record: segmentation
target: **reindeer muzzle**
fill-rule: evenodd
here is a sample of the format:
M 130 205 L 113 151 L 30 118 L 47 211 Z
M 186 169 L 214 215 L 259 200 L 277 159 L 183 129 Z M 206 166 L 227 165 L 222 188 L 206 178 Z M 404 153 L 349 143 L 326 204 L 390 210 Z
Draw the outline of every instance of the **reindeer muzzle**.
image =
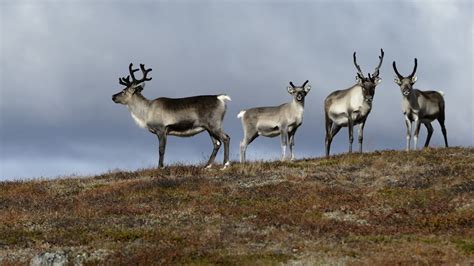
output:
M 113 95 L 112 97 L 112 101 L 116 103 L 118 103 L 117 99 L 117 95 Z
M 304 95 L 302 93 L 298 93 L 296 96 L 296 100 L 298 101 L 302 101 L 304 99 Z

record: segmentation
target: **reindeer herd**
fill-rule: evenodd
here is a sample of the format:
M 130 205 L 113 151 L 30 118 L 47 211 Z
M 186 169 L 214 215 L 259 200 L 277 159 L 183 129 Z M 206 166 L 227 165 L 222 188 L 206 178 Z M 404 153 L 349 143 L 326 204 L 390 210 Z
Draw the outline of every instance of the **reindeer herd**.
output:
M 168 98 L 162 97 L 152 100 L 146 99 L 141 93 L 145 86 L 145 81 L 152 80 L 147 75 L 152 69 L 146 69 L 143 63 L 139 65 L 143 76 L 140 80 L 135 77 L 135 72 L 140 71 L 129 64 L 129 76 L 119 78 L 119 83 L 125 87 L 122 91 L 112 96 L 113 101 L 127 106 L 132 117 L 139 126 L 146 129 L 157 136 L 159 141 L 159 167 L 163 167 L 166 144 L 168 135 L 183 137 L 188 137 L 207 131 L 213 144 L 213 150 L 205 168 L 211 167 L 220 148 L 224 143 L 224 169 L 230 165 L 229 156 L 230 137 L 222 130 L 222 125 L 227 106 L 227 102 L 231 100 L 228 95 L 206 95 L 182 98 Z M 342 127 L 347 127 L 349 134 L 349 153 L 352 153 L 353 133 L 353 126 L 359 125 L 358 134 L 359 152 L 362 152 L 364 126 L 371 109 L 376 86 L 382 81 L 379 75 L 385 52 L 381 49 L 379 63 L 372 74 L 364 75 L 356 59 L 356 52 L 353 53 L 353 60 L 357 71 L 356 84 L 347 89 L 334 91 L 326 97 L 324 103 L 326 135 L 325 140 L 326 156 L 329 156 L 332 140 Z M 281 136 L 281 160 L 287 160 L 286 150 L 289 146 L 290 160 L 294 160 L 294 139 L 297 129 L 302 125 L 305 99 L 311 88 L 307 79 L 301 86 L 296 86 L 291 82 L 287 89 L 288 93 L 293 97 L 292 101 L 278 106 L 252 108 L 240 111 L 237 117 L 241 119 L 244 135 L 243 139 L 240 144 L 240 162 L 244 163 L 247 146 L 259 136 L 273 137 Z M 393 67 L 396 76 L 394 82 L 399 85 L 402 93 L 402 109 L 405 119 L 407 130 L 406 150 L 410 151 L 410 146 L 413 122 L 415 123 L 414 140 L 413 150 L 417 148 L 417 143 L 420 127 L 422 122 L 427 129 L 428 133 L 424 147 L 428 146 L 433 132 L 432 121 L 437 119 L 441 127 L 446 148 L 448 147 L 447 134 L 445 123 L 445 105 L 442 91 L 423 91 L 412 88 L 416 81 L 417 60 L 415 57 L 413 72 L 408 76 L 404 77 L 398 71 L 394 60 Z

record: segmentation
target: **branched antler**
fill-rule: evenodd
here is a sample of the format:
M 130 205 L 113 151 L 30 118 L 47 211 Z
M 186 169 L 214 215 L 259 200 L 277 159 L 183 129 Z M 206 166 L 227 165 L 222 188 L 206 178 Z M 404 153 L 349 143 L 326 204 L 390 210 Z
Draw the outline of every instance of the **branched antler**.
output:
M 356 59 L 356 52 L 353 53 L 353 58 L 354 64 L 358 72 L 357 74 L 361 80 L 362 79 L 364 78 L 364 77 L 363 73 L 359 65 L 357 64 Z
M 144 81 L 148 81 L 152 79 L 150 76 L 148 79 L 147 74 L 152 70 L 151 68 L 147 69 L 145 69 L 145 65 L 144 64 L 140 64 L 140 68 L 144 76 L 140 79 L 136 79 L 134 73 L 138 71 L 140 69 L 133 69 L 133 63 L 130 63 L 129 68 L 129 73 L 131 74 L 126 77 L 119 78 L 119 84 L 123 85 L 127 87 L 128 87 L 134 84 L 138 84 L 144 82 Z M 130 76 L 132 79 L 132 81 L 130 81 Z
M 379 56 L 379 60 L 380 60 L 378 65 L 375 69 L 372 75 L 374 77 L 372 78 L 377 78 L 379 75 L 379 70 L 381 66 L 383 61 L 384 53 L 383 49 L 381 49 L 381 55 Z

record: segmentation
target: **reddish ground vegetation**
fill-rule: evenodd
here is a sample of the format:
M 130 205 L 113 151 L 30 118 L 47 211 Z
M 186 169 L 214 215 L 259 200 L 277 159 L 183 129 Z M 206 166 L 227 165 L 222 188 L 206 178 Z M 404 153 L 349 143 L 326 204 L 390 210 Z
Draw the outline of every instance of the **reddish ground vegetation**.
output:
M 445 149 L 428 149 L 416 152 L 386 151 L 301 160 L 294 162 L 256 162 L 244 165 L 236 164 L 224 171 L 216 169 L 205 170 L 197 166 L 174 166 L 164 169 L 147 169 L 129 172 L 117 171 L 91 177 L 4 182 L 0 182 L 0 264 L 21 264 L 48 257 L 72 263 L 95 264 L 103 262 L 123 264 L 266 264 L 302 262 L 308 264 L 441 264 L 474 264 L 474 148 L 449 148 Z

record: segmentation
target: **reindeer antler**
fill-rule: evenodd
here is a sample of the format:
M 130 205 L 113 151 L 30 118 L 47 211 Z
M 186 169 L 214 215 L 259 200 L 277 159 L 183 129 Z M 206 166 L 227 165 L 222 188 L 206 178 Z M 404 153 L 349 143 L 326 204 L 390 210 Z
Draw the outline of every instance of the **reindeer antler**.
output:
M 127 87 L 131 85 L 132 85 L 132 81 L 131 83 L 129 79 L 130 78 L 129 74 L 125 79 L 125 77 L 119 78 L 119 84 L 123 85 Z
M 152 79 L 151 77 L 149 78 L 146 77 L 148 73 L 152 71 L 152 68 L 146 69 L 145 70 L 145 66 L 144 64 L 140 64 L 140 67 L 143 74 L 143 76 L 142 80 L 144 81 L 148 81 Z
M 304 88 L 309 81 L 310 80 L 306 80 L 301 87 Z
M 289 83 L 294 89 L 295 87 L 295 86 L 292 82 L 291 80 Z
M 415 58 L 414 61 L 414 68 L 412 72 L 409 77 L 412 78 L 416 72 L 417 68 L 417 58 Z
M 354 64 L 358 72 L 357 75 L 358 73 L 359 78 L 363 79 L 364 77 L 363 73 L 359 65 L 357 64 L 356 59 L 356 53 L 354 50 L 353 57 Z
M 153 78 L 148 78 L 146 77 L 149 72 L 153 70 L 151 68 L 147 69 L 145 69 L 145 65 L 144 64 L 140 64 L 140 67 L 142 71 L 143 75 L 142 79 L 136 79 L 135 75 L 134 77 L 134 72 L 138 71 L 140 69 L 133 69 L 133 65 L 131 62 L 129 66 L 129 71 L 132 78 L 132 82 L 135 84 L 138 84 L 144 81 L 148 81 L 152 79 Z
M 147 69 L 145 69 L 145 65 L 144 64 L 140 64 L 140 68 L 143 74 L 143 77 L 140 79 L 136 79 L 134 73 L 138 71 L 140 69 L 133 69 L 133 63 L 130 63 L 129 68 L 129 73 L 131 74 L 126 77 L 119 78 L 119 82 L 120 84 L 128 87 L 134 84 L 138 84 L 144 82 L 144 81 L 148 81 L 152 79 L 150 76 L 148 79 L 147 74 L 152 70 L 151 68 Z M 130 76 L 132 79 L 132 81 L 130 81 Z
M 412 73 L 408 76 L 407 77 L 407 78 L 411 78 L 415 75 L 417 68 L 417 58 L 414 58 L 414 67 Z M 395 61 L 394 60 L 392 65 L 394 70 L 397 75 L 397 76 L 400 80 L 404 78 L 404 76 L 403 76 L 398 72 Z
M 383 61 L 384 53 L 383 49 L 381 49 L 381 55 L 379 56 L 379 60 L 380 60 L 378 65 L 375 69 L 372 75 L 374 79 L 375 78 L 379 76 L 379 70 L 381 66 Z
M 131 76 L 132 80 L 132 83 L 136 83 L 136 81 L 137 81 L 135 77 L 134 72 L 138 71 L 140 69 L 133 69 L 133 63 L 130 63 L 129 68 L 129 72 Z
M 404 78 L 398 71 L 396 66 L 396 62 L 394 60 L 392 65 L 395 72 L 397 76 L 400 80 Z

